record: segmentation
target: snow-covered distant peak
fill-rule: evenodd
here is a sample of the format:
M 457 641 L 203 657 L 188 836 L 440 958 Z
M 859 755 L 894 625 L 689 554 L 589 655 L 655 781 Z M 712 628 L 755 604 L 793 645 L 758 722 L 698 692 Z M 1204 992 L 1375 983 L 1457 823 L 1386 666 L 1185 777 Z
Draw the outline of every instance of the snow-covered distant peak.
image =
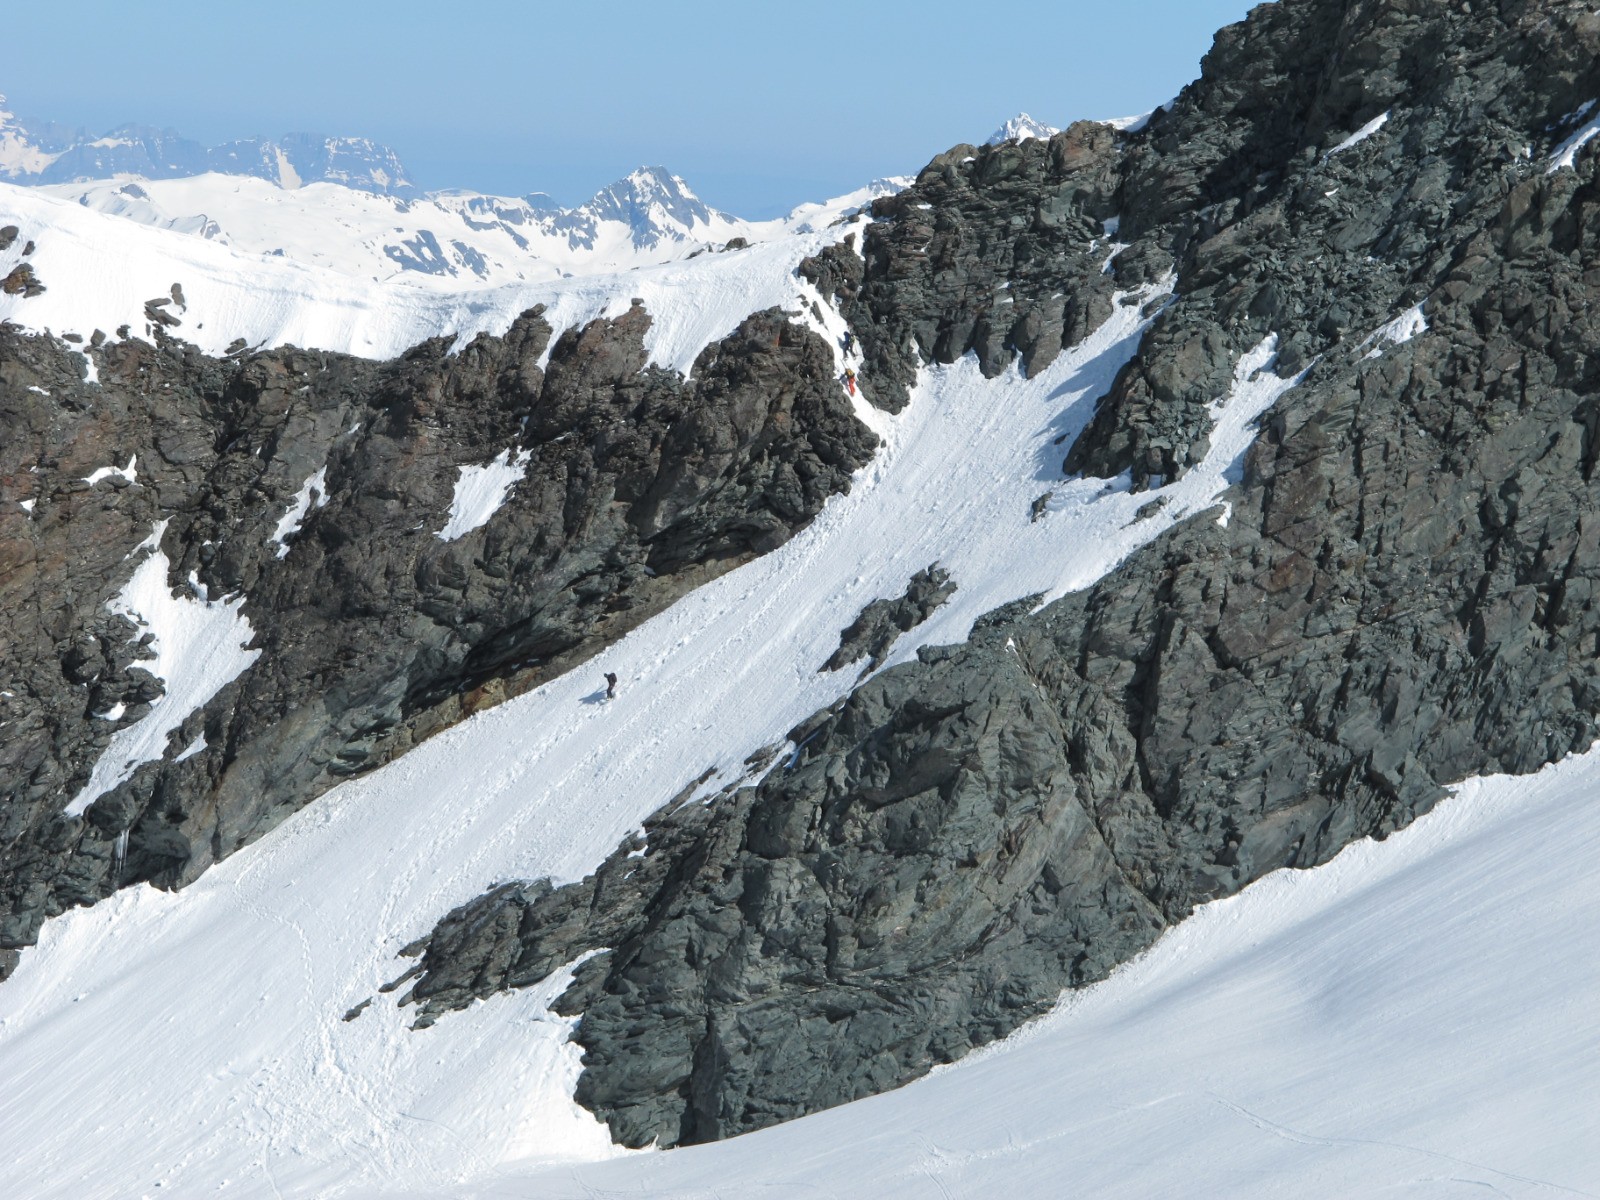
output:
M 664 217 L 680 225 L 691 226 L 698 222 L 708 223 L 715 218 L 732 219 L 704 204 L 683 179 L 658 166 L 638 169 L 600 191 L 583 207 L 598 217 L 633 221 L 640 216 Z
M 394 150 L 368 139 L 300 133 L 273 140 L 249 139 L 228 143 L 207 152 L 208 168 L 221 173 L 251 175 L 268 180 L 291 190 L 312 182 L 326 182 L 383 195 L 411 193 L 414 187 Z
M 609 221 L 627 226 L 635 247 L 648 250 L 666 241 L 680 241 L 694 237 L 702 227 L 708 231 L 737 224 L 737 219 L 710 208 L 696 196 L 684 180 L 661 167 L 642 167 L 598 192 L 584 205 L 556 216 L 552 227 L 569 235 L 574 246 L 592 247 L 600 236 L 599 227 Z
M 1010 119 L 992 134 L 985 144 L 991 146 L 1014 140 L 1047 139 L 1060 131 L 1055 128 L 1038 121 L 1025 112 Z
M 290 192 L 258 179 L 210 175 L 188 180 L 106 182 L 75 198 L 70 189 L 26 188 L 0 183 L 0 207 L 37 247 L 28 261 L 46 287 L 42 293 L 0 296 L 0 317 L 27 329 L 90 334 L 127 328 L 135 336 L 153 336 L 152 298 L 163 302 L 180 283 L 186 305 L 164 311 L 163 327 L 210 354 L 285 344 L 386 359 L 427 338 L 453 334 L 468 341 L 479 332 L 503 333 L 518 315 L 541 303 L 556 331 L 628 311 L 632 297 L 642 298 L 653 321 L 644 343 L 652 363 L 686 374 L 705 345 L 731 332 L 750 313 L 774 307 L 803 308 L 805 291 L 794 275 L 799 260 L 842 238 L 876 188 L 799 209 L 787 219 L 699 229 L 697 239 L 640 252 L 622 221 L 600 222 L 601 237 L 593 250 L 579 250 L 519 200 L 478 198 L 505 206 L 493 221 L 464 206 L 472 197 L 404 201 L 320 183 Z M 747 244 L 724 253 L 736 236 Z M 406 270 L 407 254 L 421 266 Z
M 0 95 L 0 180 L 27 185 L 75 183 L 125 177 L 160 179 L 190 177 L 210 172 L 259 178 L 291 190 L 314 182 L 326 182 L 385 195 L 412 193 L 415 188 L 394 150 L 368 139 L 297 133 L 273 139 L 247 137 L 210 148 L 175 132 L 131 123 L 96 137 L 83 130 L 22 120 L 7 109 L 4 95 Z

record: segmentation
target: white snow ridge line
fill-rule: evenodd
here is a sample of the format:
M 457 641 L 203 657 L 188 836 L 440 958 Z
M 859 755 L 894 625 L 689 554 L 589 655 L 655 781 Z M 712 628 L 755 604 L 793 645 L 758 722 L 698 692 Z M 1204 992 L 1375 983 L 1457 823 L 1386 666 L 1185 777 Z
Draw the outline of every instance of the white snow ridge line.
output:
M 65 808 L 66 815 L 79 816 L 96 800 L 132 776 L 140 765 L 161 759 L 166 751 L 168 735 L 257 659 L 261 651 L 246 648 L 254 634 L 247 619 L 239 613 L 243 597 L 213 601 L 177 596 L 167 584 L 170 563 L 159 544 L 168 522 L 162 520 L 135 553 L 149 551 L 128 582 L 106 607 L 156 635 L 150 646 L 156 657 L 137 664 L 164 682 L 165 691 L 141 720 L 117 731 L 95 765 L 89 780 Z
M 1362 128 L 1328 151 L 1323 157 L 1324 162 L 1366 140 L 1379 131 L 1389 120 L 1391 113 L 1386 111 L 1365 124 Z
M 529 450 L 514 452 L 509 447 L 484 466 L 460 466 L 447 524 L 435 535 L 442 541 L 451 542 L 486 524 L 505 501 L 511 487 L 523 478 L 531 458 Z

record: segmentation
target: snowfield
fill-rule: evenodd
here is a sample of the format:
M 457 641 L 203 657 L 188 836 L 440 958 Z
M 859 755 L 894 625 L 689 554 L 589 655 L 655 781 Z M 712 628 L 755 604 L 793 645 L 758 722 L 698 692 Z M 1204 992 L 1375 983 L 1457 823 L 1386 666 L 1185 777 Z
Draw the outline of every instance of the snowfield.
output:
M 977 617 L 1012 599 L 1085 587 L 1180 520 L 1227 520 L 1226 492 L 1260 415 L 1298 381 L 1275 376 L 1270 338 L 1242 360 L 1228 395 L 1216 397 L 1210 457 L 1181 480 L 1135 496 L 1126 481 L 1064 480 L 1061 457 L 1141 338 L 1165 289 L 1122 296 L 1106 325 L 1031 381 L 1014 371 L 985 381 L 971 359 L 923 371 L 909 407 L 895 418 L 860 407 L 885 443 L 851 488 L 787 545 L 688 595 L 580 670 L 446 731 L 379 771 L 345 783 L 178 894 L 137 887 L 49 922 L 0 995 L 0 1193 L 37 1200 L 142 1197 L 967 1196 L 1600 1195 L 1600 1146 L 1593 1110 L 1561 1101 L 1596 1094 L 1600 828 L 1600 753 L 1574 759 L 1530 779 L 1480 781 L 1388 844 L 1357 844 L 1320 871 L 1277 874 L 1172 932 L 1144 957 L 1003 1044 L 898 1092 L 726 1143 L 667 1154 L 622 1152 L 571 1098 L 579 1066 L 568 1023 L 548 1011 L 566 979 L 478 1004 L 417 1033 L 384 986 L 411 965 L 395 955 L 451 908 L 510 878 L 579 879 L 689 781 L 714 768 L 706 792 L 744 777 L 746 757 L 852 687 L 853 672 L 818 672 L 861 607 L 937 561 L 959 587 L 949 604 L 894 646 L 890 666 L 925 644 L 963 640 Z M 466 293 L 366 280 L 127 221 L 22 189 L 5 189 L 49 293 L 0 305 L 0 317 L 86 333 L 183 284 L 182 335 L 390 353 L 426 335 L 500 328 L 537 299 L 560 329 L 646 299 L 654 361 L 686 371 L 701 347 L 756 309 L 781 304 L 837 342 L 843 327 L 830 309 L 818 323 L 793 265 L 843 232 L 798 233 L 744 250 L 581 279 Z M 450 523 L 493 522 L 514 464 L 508 451 L 497 475 L 462 477 Z M 141 612 L 180 601 L 148 580 L 157 553 L 129 562 Z M 598 704 L 604 670 L 621 677 L 616 700 Z
M 280 257 L 378 283 L 398 279 L 458 289 L 557 280 L 568 276 L 618 271 L 682 259 L 740 236 L 753 243 L 821 230 L 843 213 L 902 186 L 903 180 L 884 180 L 827 202 L 803 204 L 784 218 L 754 223 L 705 207 L 682 180 L 659 169 L 641 169 L 576 209 L 557 209 L 534 198 L 501 197 L 468 192 L 440 192 L 412 200 L 379 195 L 325 182 L 288 190 L 263 179 L 213 173 L 173 180 L 117 179 L 43 186 L 37 191 L 142 225 L 205 239 L 250 255 Z
M 125 324 L 133 336 L 148 336 L 147 301 L 169 297 L 173 283 L 181 285 L 185 305 L 165 309 L 183 323 L 171 332 L 211 354 L 225 354 L 239 338 L 250 347 L 289 345 L 388 359 L 432 336 L 504 332 L 516 317 L 536 304 L 545 304 L 556 335 L 599 316 L 619 316 L 635 297 L 643 299 L 656 324 L 645 339 L 654 363 L 687 373 L 701 347 L 731 332 L 751 312 L 797 302 L 794 268 L 803 258 L 839 240 L 849 228 L 832 222 L 858 208 L 866 192 L 805 210 L 800 232 L 775 221 L 769 239 L 740 250 L 707 253 L 691 260 L 626 267 L 593 266 L 588 274 L 492 287 L 412 274 L 378 281 L 353 273 L 273 255 L 246 254 L 214 241 L 101 213 L 33 189 L 0 184 L 0 215 L 23 230 L 16 246 L 0 256 L 0 275 L 19 259 L 24 238 L 38 245 L 28 261 L 47 290 L 34 297 L 0 296 L 0 317 L 28 329 L 90 335 L 96 328 L 111 336 Z

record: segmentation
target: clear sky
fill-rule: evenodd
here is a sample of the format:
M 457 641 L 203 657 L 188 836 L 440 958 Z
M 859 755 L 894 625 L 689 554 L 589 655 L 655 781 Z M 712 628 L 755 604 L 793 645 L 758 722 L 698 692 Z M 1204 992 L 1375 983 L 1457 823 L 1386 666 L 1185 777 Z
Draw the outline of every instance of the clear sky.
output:
M 573 204 L 639 165 L 666 165 L 715 206 L 755 219 L 850 189 L 880 175 L 910 172 L 951 144 L 981 140 L 1020 109 L 1052 125 L 1144 111 L 1166 100 L 1193 77 L 1217 27 L 1241 19 L 1255 0 L 813 0 L 795 5 L 746 0 L 466 0 L 462 2 L 339 0 L 160 0 L 27 0 L 4 7 L 6 53 L 0 83 L 15 113 L 104 131 L 128 121 L 170 128 L 207 143 L 294 130 L 367 136 L 393 146 L 421 186 L 516 194 L 540 190 Z

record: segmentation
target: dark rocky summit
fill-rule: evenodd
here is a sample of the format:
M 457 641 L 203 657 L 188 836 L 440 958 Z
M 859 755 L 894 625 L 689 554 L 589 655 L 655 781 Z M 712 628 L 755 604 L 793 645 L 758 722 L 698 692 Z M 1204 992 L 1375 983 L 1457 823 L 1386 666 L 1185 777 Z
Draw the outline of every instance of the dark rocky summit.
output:
M 1279 868 L 1321 864 L 1355 838 L 1387 835 L 1437 803 L 1451 782 L 1485 771 L 1528 772 L 1594 741 L 1600 701 L 1600 153 L 1553 172 L 1548 157 L 1600 89 L 1600 13 L 1566 0 L 1280 0 L 1220 34 L 1198 81 L 1133 136 L 1081 124 L 1050 139 L 943 154 L 902 195 L 878 201 L 862 245 L 835 246 L 802 268 L 846 312 L 867 357 L 862 386 L 878 405 L 902 406 L 918 357 L 947 362 L 972 351 L 985 371 L 1036 370 L 1104 317 L 1112 294 L 1175 272 L 1177 293 L 1067 456 L 1067 468 L 1158 487 L 1205 456 L 1211 416 L 1241 354 L 1275 335 L 1280 375 L 1305 375 L 1264 420 L 1223 525 L 1202 515 L 1145 549 L 1095 586 L 1035 612 L 1025 600 L 989 615 L 964 646 L 927 648 L 792 732 L 790 757 L 758 784 L 702 804 L 673 803 L 580 884 L 508 884 L 448 915 L 414 952 L 420 1026 L 493 991 L 531 985 L 591 951 L 559 1002 L 585 1052 L 578 1096 L 628 1146 L 682 1144 L 732 1135 L 901 1084 L 1017 1027 L 1068 988 L 1101 978 L 1194 908 Z M 1400 344 L 1378 330 L 1418 304 L 1429 328 Z M 1342 144 L 1385 112 L 1389 120 L 1364 141 Z
M 777 311 L 758 313 L 698 358 L 691 382 L 646 364 L 644 307 L 558 337 L 535 308 L 500 338 L 484 336 L 450 354 L 450 338 L 424 344 L 391 364 L 291 349 L 212 360 L 167 335 L 183 302 L 177 288 L 152 303 L 154 342 L 94 340 L 83 350 L 0 326 L 0 975 L 48 917 L 137 880 L 180 886 L 349 775 L 379 765 L 440 728 L 575 665 L 693 587 L 787 540 L 870 458 L 877 439 L 852 416 L 824 342 Z M 141 718 L 162 692 L 137 627 L 105 607 L 131 571 L 125 561 L 161 518 L 172 584 L 191 578 L 210 596 L 240 595 L 261 657 L 175 733 L 163 761 L 143 767 L 77 818 L 63 814 L 115 730 Z M 486 526 L 442 542 L 459 466 L 482 464 L 509 448 L 528 455 L 526 475 Z M 272 536 L 303 483 L 324 468 L 326 497 L 281 548 Z M 97 468 L 132 460 L 133 474 L 88 483 Z M 92 356 L 99 384 L 84 383 L 85 355 Z M 203 733 L 204 750 L 178 758 Z

